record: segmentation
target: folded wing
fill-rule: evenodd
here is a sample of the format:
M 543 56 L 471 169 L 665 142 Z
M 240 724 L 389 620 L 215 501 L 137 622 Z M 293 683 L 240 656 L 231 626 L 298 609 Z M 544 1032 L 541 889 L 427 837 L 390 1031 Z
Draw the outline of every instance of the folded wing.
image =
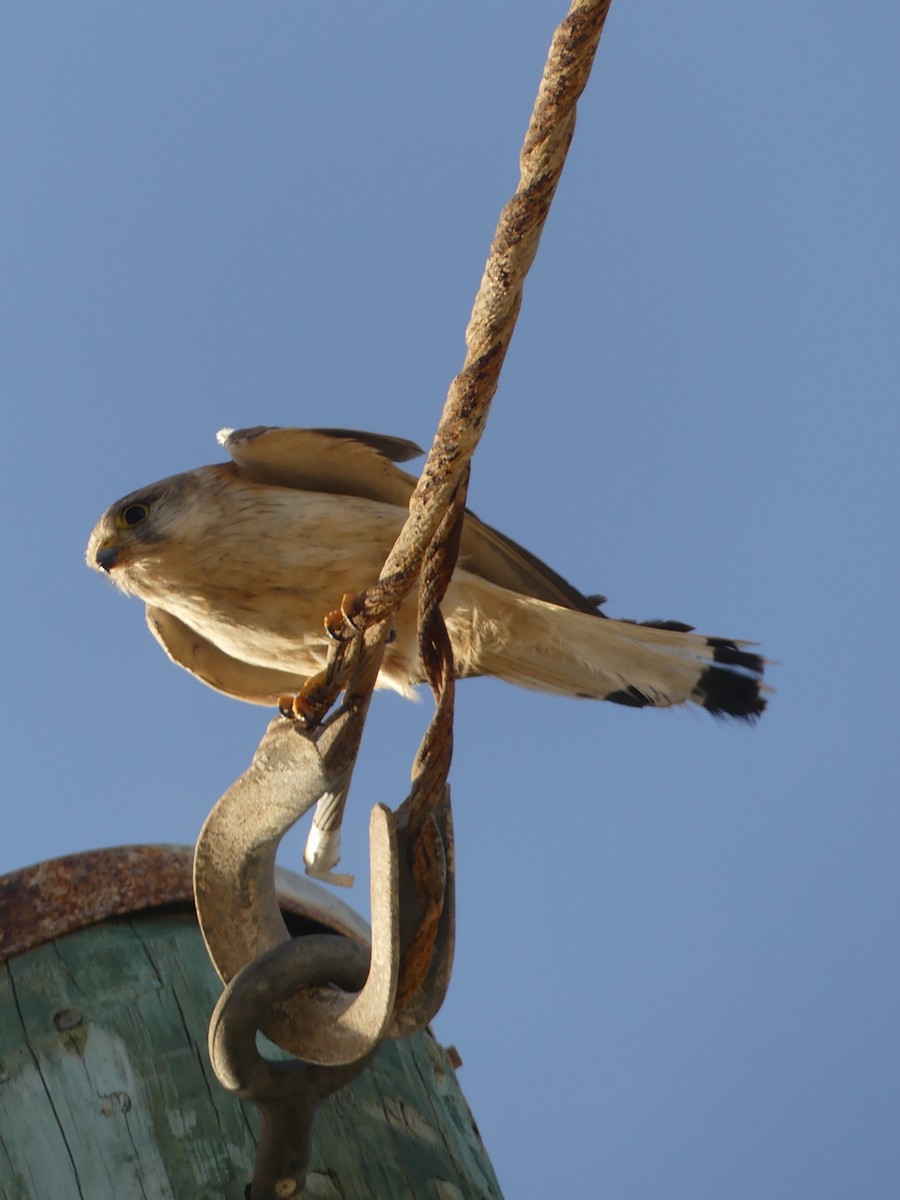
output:
M 419 456 L 424 452 L 412 441 L 354 430 L 259 427 L 239 430 L 222 430 L 218 436 L 244 477 L 263 484 L 356 496 L 407 509 L 417 479 L 394 464 Z M 534 555 L 468 511 L 460 551 L 461 563 L 471 572 L 510 591 L 597 616 L 597 601 L 587 597 Z

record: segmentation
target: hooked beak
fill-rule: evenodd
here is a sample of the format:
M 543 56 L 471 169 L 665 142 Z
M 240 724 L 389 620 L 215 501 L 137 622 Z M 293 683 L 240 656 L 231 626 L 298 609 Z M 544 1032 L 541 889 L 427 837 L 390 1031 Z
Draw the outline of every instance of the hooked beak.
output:
M 115 565 L 121 552 L 121 546 L 113 544 L 114 545 L 105 545 L 98 548 L 95 553 L 95 562 L 97 567 L 108 573 Z

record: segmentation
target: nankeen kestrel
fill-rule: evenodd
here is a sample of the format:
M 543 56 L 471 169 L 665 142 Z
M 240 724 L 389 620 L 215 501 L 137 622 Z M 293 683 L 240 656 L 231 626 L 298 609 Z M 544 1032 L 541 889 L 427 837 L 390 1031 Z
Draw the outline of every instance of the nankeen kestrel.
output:
M 395 465 L 422 453 L 412 442 L 354 431 L 259 428 L 219 433 L 232 462 L 201 467 L 134 491 L 108 509 L 89 537 L 87 564 L 108 574 L 120 589 L 145 601 L 150 629 L 173 660 L 214 688 L 246 701 L 272 705 L 325 667 L 328 643 L 322 620 L 346 592 L 357 592 L 375 580 L 405 518 L 415 479 Z M 679 622 L 636 623 L 607 618 L 590 599 L 512 541 L 467 513 L 458 564 L 442 606 L 459 676 L 491 675 L 528 688 L 638 707 L 665 707 L 690 701 L 717 715 L 755 719 L 765 708 L 761 679 L 765 660 L 738 641 L 695 634 Z M 425 677 L 417 654 L 415 594 L 401 608 L 377 683 L 406 694 Z

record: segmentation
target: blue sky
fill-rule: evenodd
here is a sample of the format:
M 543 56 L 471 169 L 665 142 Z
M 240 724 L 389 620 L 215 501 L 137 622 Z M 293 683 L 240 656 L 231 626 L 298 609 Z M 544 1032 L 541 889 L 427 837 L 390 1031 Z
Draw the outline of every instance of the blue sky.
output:
M 755 729 L 718 725 L 701 712 L 645 712 L 534 695 L 482 680 L 460 687 L 452 782 L 458 847 L 458 951 L 451 992 L 435 1028 L 463 1054 L 462 1082 L 507 1197 L 599 1195 L 640 1200 L 887 1197 L 900 1188 L 900 1090 L 896 550 L 898 411 L 898 10 L 894 4 L 615 2 L 471 482 L 471 506 L 585 589 L 609 594 L 611 615 L 684 618 L 709 634 L 753 638 L 775 661 L 771 709 Z M 0 224 L 4 465 L 6 815 L 0 870 L 105 844 L 194 841 L 208 808 L 248 762 L 268 715 L 214 694 L 168 663 L 145 629 L 141 610 L 83 567 L 84 543 L 101 510 L 134 487 L 219 457 L 213 434 L 224 424 L 348 425 L 430 441 L 449 381 L 463 360 L 462 336 L 498 212 L 517 182 L 517 155 L 551 34 L 564 6 L 535 0 L 396 7 L 221 0 L 157 5 L 32 0 L 0 16 L 0 108 L 5 113 Z M 360 877 L 351 900 L 364 911 L 368 807 L 401 800 L 428 707 L 381 694 L 373 708 L 348 814 L 343 867 Z M 300 864 L 301 831 L 284 845 L 284 865 Z

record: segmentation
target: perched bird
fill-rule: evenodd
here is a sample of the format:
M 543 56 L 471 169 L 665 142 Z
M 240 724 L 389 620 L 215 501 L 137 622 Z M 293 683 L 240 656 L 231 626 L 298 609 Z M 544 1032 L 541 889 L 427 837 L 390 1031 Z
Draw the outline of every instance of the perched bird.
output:
M 245 701 L 272 705 L 325 667 L 328 645 L 322 620 L 346 592 L 356 592 L 374 581 L 406 517 L 415 479 L 396 465 L 423 452 L 409 441 L 354 431 L 260 427 L 218 434 L 232 460 L 173 476 L 129 494 L 106 510 L 90 536 L 86 562 L 146 603 L 149 628 L 172 659 L 212 687 Z M 719 716 L 753 719 L 764 710 L 763 658 L 736 640 L 698 635 L 683 623 L 666 621 L 639 623 L 608 618 L 597 608 L 603 598 L 585 596 L 530 553 L 467 512 L 458 564 L 442 605 L 459 677 L 490 675 L 527 688 L 639 707 L 666 707 L 690 701 Z M 417 653 L 415 595 L 408 596 L 397 615 L 394 639 L 387 647 L 377 685 L 408 694 L 425 677 Z

